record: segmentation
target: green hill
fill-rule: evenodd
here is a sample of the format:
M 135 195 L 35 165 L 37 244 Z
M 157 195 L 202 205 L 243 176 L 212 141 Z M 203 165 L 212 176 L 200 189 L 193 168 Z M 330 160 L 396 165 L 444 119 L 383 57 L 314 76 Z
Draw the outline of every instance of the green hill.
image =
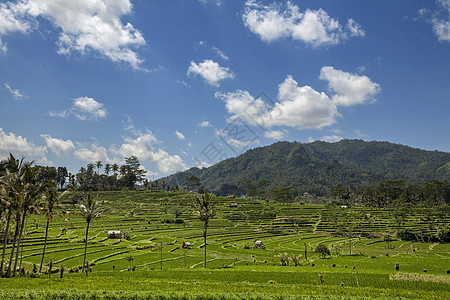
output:
M 343 140 L 335 143 L 319 142 L 304 144 L 293 142 L 279 142 L 268 146 L 252 149 L 237 157 L 225 160 L 208 168 L 192 168 L 186 171 L 177 173 L 163 179 L 170 184 L 182 186 L 187 176 L 194 175 L 200 178 L 204 187 L 213 191 L 218 191 L 223 184 L 241 186 L 249 179 L 255 182 L 265 178 L 273 186 L 295 186 L 301 191 L 307 191 L 322 195 L 326 194 L 330 188 L 338 183 L 358 185 L 376 183 L 391 179 L 403 179 L 410 182 L 421 182 L 432 179 L 450 180 L 450 153 L 420 150 L 406 146 L 384 142 L 367 142 L 360 140 Z

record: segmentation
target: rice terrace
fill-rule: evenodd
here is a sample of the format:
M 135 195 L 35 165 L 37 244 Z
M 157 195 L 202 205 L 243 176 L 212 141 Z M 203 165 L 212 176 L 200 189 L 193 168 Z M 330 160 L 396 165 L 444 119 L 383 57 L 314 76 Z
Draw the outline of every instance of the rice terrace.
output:
M 450 0 L 0 0 L 0 300 L 20 299 L 87 300 L 191 300 L 398 299 L 450 300 Z
M 4 219 L 1 232 L 5 232 L 7 212 L 21 211 L 7 206 L 17 199 L 30 200 L 22 203 L 29 212 L 32 206 L 40 213 L 28 215 L 23 227 L 16 225 L 14 229 L 24 235 L 18 244 L 10 226 L 2 275 L 9 278 L 0 279 L 0 299 L 274 299 L 370 299 L 374 298 L 445 299 L 450 296 L 450 275 L 448 234 L 449 208 L 448 204 L 431 207 L 405 204 L 398 206 L 372 207 L 365 205 L 336 205 L 341 186 L 335 187 L 333 197 L 317 199 L 305 194 L 288 202 L 277 201 L 291 189 L 282 188 L 252 197 L 216 196 L 205 191 L 193 192 L 185 189 L 199 187 L 198 178 L 188 177 L 184 187 L 172 186 L 160 181 L 135 190 L 124 189 L 116 191 L 78 191 L 73 187 L 68 187 L 65 193 L 57 192 L 55 186 L 47 186 L 41 196 L 37 196 L 39 181 L 27 182 L 12 171 L 2 177 Z M 34 168 L 24 163 L 15 167 L 20 174 L 39 170 L 43 173 L 53 168 Z M 92 173 L 99 187 L 108 188 L 98 180 L 108 177 Z M 13 187 L 23 189 L 17 198 L 10 193 Z M 385 183 L 399 187 L 402 181 Z M 47 206 L 53 199 L 54 208 L 49 211 Z M 208 213 L 206 234 L 204 216 Z M 313 204 L 327 200 L 330 204 Z M 14 158 L 10 156 L 9 164 L 14 163 Z M 16 245 L 14 255 L 9 255 Z

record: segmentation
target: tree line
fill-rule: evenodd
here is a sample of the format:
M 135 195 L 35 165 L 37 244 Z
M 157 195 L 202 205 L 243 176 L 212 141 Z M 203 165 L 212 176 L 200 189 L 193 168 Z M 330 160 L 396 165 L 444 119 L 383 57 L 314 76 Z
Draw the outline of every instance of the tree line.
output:
M 81 168 L 79 173 L 72 175 L 63 167 L 55 168 L 37 166 L 32 162 L 26 162 L 23 157 L 17 160 L 11 153 L 7 159 L 0 161 L 0 229 L 2 246 L 2 255 L 0 267 L 0 277 L 15 277 L 22 269 L 22 255 L 18 256 L 23 249 L 24 230 L 27 218 L 31 213 L 42 214 L 46 220 L 45 234 L 41 260 L 38 273 L 42 273 L 48 236 L 49 223 L 53 221 L 56 214 L 66 219 L 73 213 L 63 210 L 59 204 L 62 198 L 67 194 L 76 190 L 82 190 L 76 194 L 74 203 L 77 213 L 86 221 L 85 244 L 82 271 L 88 272 L 90 265 L 86 258 L 87 253 L 89 226 L 92 221 L 102 216 L 106 210 L 103 204 L 95 200 L 91 190 L 86 194 L 84 190 L 94 187 L 100 189 L 124 187 L 134 189 L 137 182 L 145 182 L 143 176 L 146 171 L 141 169 L 138 159 L 133 156 L 125 159 L 126 164 L 120 168 L 120 175 L 108 175 L 109 164 L 105 165 L 105 177 L 98 172 L 102 166 L 101 162 L 96 162 L 97 172 L 93 172 L 93 164 L 88 165 L 87 169 Z M 206 267 L 206 237 L 209 220 L 214 217 L 217 200 L 214 196 L 204 191 L 203 195 L 194 199 L 192 206 L 194 212 L 204 224 L 204 242 L 205 256 L 204 267 Z M 185 181 L 185 189 L 197 189 L 201 186 L 198 178 L 193 177 Z M 52 266 L 52 259 L 49 259 L 49 277 Z M 70 183 L 65 186 L 66 173 Z M 162 183 L 162 188 L 170 189 L 168 185 Z M 115 172 L 118 167 L 113 166 L 111 170 Z M 110 182 L 117 183 L 116 185 L 108 186 Z M 8 243 L 11 249 L 7 255 Z M 15 230 L 11 229 L 15 224 Z M 112 176 L 113 180 L 108 181 Z M 64 187 L 65 191 L 61 191 Z

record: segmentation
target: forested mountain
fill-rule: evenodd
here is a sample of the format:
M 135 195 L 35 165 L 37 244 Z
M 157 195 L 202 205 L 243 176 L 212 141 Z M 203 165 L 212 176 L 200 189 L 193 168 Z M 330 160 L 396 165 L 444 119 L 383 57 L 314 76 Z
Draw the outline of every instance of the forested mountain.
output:
M 332 187 L 339 183 L 347 185 L 367 185 L 393 179 L 403 179 L 409 182 L 421 182 L 433 179 L 450 180 L 450 153 L 420 150 L 406 146 L 384 142 L 367 142 L 360 140 L 343 140 L 335 143 L 319 142 L 304 144 L 293 142 L 279 142 L 269 146 L 252 149 L 237 157 L 228 159 L 208 168 L 192 168 L 186 171 L 177 173 L 163 179 L 171 185 L 182 186 L 188 176 L 193 175 L 199 177 L 203 186 L 207 189 L 217 191 L 225 184 L 243 187 L 248 180 L 255 182 L 262 180 L 267 180 L 271 186 L 292 186 L 297 187 L 299 191 L 306 191 L 321 195 L 327 194 Z

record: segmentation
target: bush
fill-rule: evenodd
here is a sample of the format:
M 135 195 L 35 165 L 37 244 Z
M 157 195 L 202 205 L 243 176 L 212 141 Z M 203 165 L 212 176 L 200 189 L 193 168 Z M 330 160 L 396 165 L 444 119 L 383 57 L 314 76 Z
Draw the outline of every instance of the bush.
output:
M 327 246 L 326 246 L 323 244 L 318 244 L 314 252 L 317 253 L 321 254 L 322 257 L 325 257 L 327 255 L 331 255 L 330 251 Z

